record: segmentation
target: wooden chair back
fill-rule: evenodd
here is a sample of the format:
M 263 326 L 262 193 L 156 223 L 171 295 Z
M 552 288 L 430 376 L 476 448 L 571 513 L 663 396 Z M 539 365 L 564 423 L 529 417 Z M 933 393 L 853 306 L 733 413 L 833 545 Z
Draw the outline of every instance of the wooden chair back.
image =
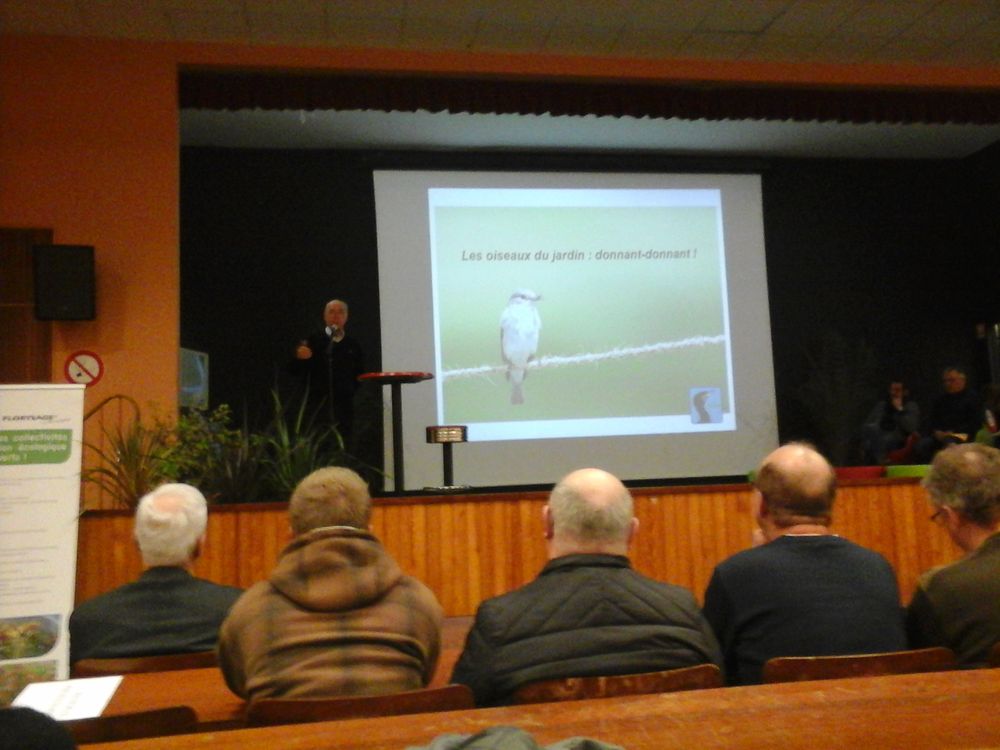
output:
M 170 671 L 218 666 L 217 654 L 213 651 L 202 652 L 149 656 L 113 658 L 103 658 L 81 659 L 72 666 L 72 677 L 91 677 L 149 672 Z
M 952 650 L 941 647 L 914 650 L 857 655 L 805 657 L 778 657 L 768 660 L 763 667 L 763 683 L 772 683 L 925 672 L 945 670 L 956 667 L 956 657 Z
M 993 646 L 989 653 L 987 663 L 989 667 L 1000 667 L 1000 642 L 999 642 Z
M 267 698 L 255 700 L 248 707 L 246 717 L 248 726 L 265 726 L 369 717 L 388 716 L 475 708 L 472 691 L 465 685 L 452 684 L 447 686 L 376 696 L 350 696 L 330 698 L 309 698 L 289 699 Z
M 723 683 L 720 668 L 712 663 L 657 672 L 608 676 L 574 677 L 537 681 L 522 685 L 513 693 L 513 703 L 519 704 L 615 697 L 619 696 L 671 692 L 722 687 Z
M 188 706 L 176 706 L 133 713 L 74 720 L 62 722 L 78 744 L 109 742 L 182 734 L 197 732 L 197 717 L 194 710 Z

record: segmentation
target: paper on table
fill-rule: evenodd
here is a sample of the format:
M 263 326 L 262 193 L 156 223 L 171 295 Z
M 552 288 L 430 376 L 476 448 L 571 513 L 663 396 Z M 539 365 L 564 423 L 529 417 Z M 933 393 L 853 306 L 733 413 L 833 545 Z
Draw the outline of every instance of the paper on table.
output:
M 70 720 L 97 717 L 101 715 L 122 680 L 122 675 L 34 683 L 28 684 L 14 700 L 12 705 L 31 708 L 47 714 L 56 720 Z

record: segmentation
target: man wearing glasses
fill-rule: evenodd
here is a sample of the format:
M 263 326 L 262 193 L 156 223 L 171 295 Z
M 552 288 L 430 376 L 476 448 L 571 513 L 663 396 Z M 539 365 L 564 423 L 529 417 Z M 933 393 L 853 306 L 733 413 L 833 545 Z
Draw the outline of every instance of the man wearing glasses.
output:
M 992 646 L 1000 641 L 1000 498 L 1000 450 L 977 443 L 948 447 L 937 454 L 923 484 L 935 510 L 930 520 L 943 526 L 955 544 L 966 553 L 958 562 L 928 571 L 921 577 L 907 613 L 907 628 L 912 648 L 944 645 L 954 650 L 961 664 L 975 666 L 984 664 Z

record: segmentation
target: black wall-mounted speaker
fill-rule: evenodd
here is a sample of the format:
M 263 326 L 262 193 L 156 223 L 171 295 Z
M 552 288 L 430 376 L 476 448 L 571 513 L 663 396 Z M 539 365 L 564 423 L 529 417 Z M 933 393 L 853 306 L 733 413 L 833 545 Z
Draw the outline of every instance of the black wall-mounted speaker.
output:
M 93 320 L 96 316 L 95 295 L 94 247 L 82 245 L 35 245 L 33 249 L 34 295 L 35 317 L 39 320 Z

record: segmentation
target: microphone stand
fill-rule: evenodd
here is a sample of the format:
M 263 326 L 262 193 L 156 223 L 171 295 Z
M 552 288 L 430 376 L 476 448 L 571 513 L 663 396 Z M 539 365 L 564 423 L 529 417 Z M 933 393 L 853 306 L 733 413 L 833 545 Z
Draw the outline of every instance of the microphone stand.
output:
M 334 385 L 333 362 L 334 337 L 338 330 L 331 326 L 331 331 L 327 347 L 327 362 L 328 390 L 327 395 L 330 420 L 330 425 L 335 426 L 337 422 L 334 405 Z

